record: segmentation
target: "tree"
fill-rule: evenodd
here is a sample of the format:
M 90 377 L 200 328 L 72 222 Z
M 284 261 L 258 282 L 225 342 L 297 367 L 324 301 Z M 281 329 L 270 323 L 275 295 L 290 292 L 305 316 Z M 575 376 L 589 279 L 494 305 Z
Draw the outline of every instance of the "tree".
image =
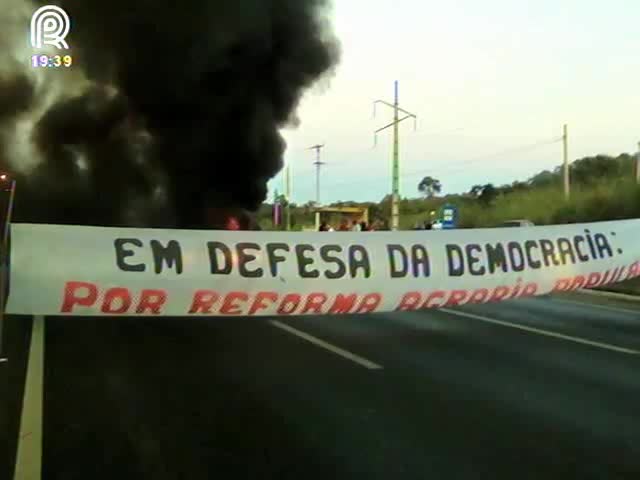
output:
M 289 203 L 287 198 L 286 195 L 282 194 L 278 194 L 276 193 L 274 201 L 274 203 L 278 203 L 284 207 L 286 207 L 288 204 Z
M 440 181 L 432 177 L 428 176 L 424 177 L 418 185 L 418 190 L 424 195 L 429 198 L 433 198 L 436 194 L 441 192 L 442 188 Z
M 481 194 L 484 187 L 481 185 L 474 185 L 469 192 L 470 195 L 475 198 L 478 198 Z
M 489 183 L 482 187 L 482 191 L 479 196 L 478 199 L 481 203 L 487 206 L 491 205 L 494 200 L 496 199 L 500 192 L 495 188 L 493 184 Z

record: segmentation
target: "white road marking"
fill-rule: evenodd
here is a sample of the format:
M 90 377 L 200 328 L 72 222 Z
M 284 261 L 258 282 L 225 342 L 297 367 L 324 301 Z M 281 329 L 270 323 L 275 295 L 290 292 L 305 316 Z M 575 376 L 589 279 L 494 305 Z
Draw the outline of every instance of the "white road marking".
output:
M 456 311 L 444 308 L 440 310 L 450 314 L 481 321 L 493 324 L 537 334 L 564 340 L 621 353 L 636 355 L 640 355 L 640 351 L 617 346 L 562 334 L 546 330 L 521 325 L 469 313 Z
M 609 311 L 637 315 L 640 319 L 640 310 L 633 310 L 629 309 L 598 304 L 585 302 L 581 302 L 563 299 L 555 298 L 554 301 L 578 306 L 587 307 L 592 307 L 600 309 Z
M 368 369 L 374 370 L 383 369 L 383 367 L 362 357 L 349 352 L 303 332 L 278 321 L 273 320 L 269 322 L 274 326 L 316 345 L 329 351 L 352 361 Z
M 42 449 L 42 412 L 44 357 L 44 339 L 45 325 L 43 316 L 34 316 L 24 393 L 20 425 L 14 480 L 41 480 Z

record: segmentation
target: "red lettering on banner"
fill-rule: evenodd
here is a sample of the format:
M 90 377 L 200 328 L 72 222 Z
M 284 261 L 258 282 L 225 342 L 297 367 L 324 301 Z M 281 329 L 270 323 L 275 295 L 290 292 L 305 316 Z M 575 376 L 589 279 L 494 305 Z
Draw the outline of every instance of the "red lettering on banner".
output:
M 61 313 L 73 313 L 75 306 L 86 307 L 92 307 L 97 303 L 99 294 L 98 286 L 92 283 L 71 281 L 66 283 L 64 300 L 61 309 Z M 124 287 L 114 287 L 106 290 L 100 304 L 100 312 L 105 314 L 114 315 L 120 315 L 129 313 L 132 308 L 135 297 L 130 290 Z M 168 296 L 166 291 L 162 290 L 144 289 L 140 294 L 135 311 L 138 314 L 143 314 L 148 311 L 154 314 L 162 314 L 161 309 L 166 302 Z
M 90 307 L 96 302 L 98 294 L 97 286 L 92 283 L 71 281 L 65 284 L 63 304 L 62 303 L 61 312 L 70 313 L 76 305 L 86 307 Z
M 503 286 L 499 286 L 495 288 L 491 294 L 490 299 L 491 302 L 498 302 L 503 300 L 509 295 L 510 291 L 509 287 Z
M 418 292 L 409 292 L 404 295 L 400 301 L 399 305 L 396 307 L 396 311 L 413 311 L 417 309 L 422 299 L 422 295 Z
M 602 275 L 599 273 L 595 272 L 589 274 L 586 281 L 585 288 L 589 289 L 597 286 L 601 283 L 602 279 Z
M 586 281 L 585 277 L 581 275 L 577 275 L 579 276 L 574 277 L 571 283 L 570 290 L 576 290 L 581 288 L 585 285 Z
M 154 290 L 146 289 L 142 291 L 136 311 L 139 314 L 144 314 L 146 310 L 148 310 L 155 315 L 161 314 L 161 309 L 167 301 L 167 292 L 163 290 Z
M 443 305 L 437 305 L 432 301 L 445 298 L 446 292 L 442 291 L 435 291 L 428 295 L 426 299 L 421 308 L 432 308 L 441 306 Z
M 632 279 L 637 277 L 640 276 L 640 262 L 634 262 L 629 268 L 629 270 L 626 277 L 626 280 Z
M 451 306 L 457 306 L 462 304 L 468 295 L 468 291 L 462 290 L 453 290 L 451 294 L 444 306 L 448 307 Z
M 317 314 L 321 314 L 323 305 L 327 300 L 327 295 L 322 293 L 312 293 L 308 295 L 306 303 L 301 313 L 303 314 L 312 311 Z
M 558 280 L 557 279 L 555 286 L 554 285 L 553 291 L 567 291 L 570 287 L 572 278 L 563 278 Z
M 104 296 L 101 307 L 101 312 L 107 314 L 122 314 L 127 312 L 131 305 L 132 299 L 129 290 L 125 288 L 112 288 L 107 290 Z
M 287 294 L 282 301 L 278 309 L 278 315 L 291 315 L 296 311 L 300 304 L 301 300 L 301 296 L 298 294 Z
M 524 288 L 522 292 L 521 297 L 524 297 L 533 296 L 537 293 L 539 288 L 537 284 L 535 283 L 528 283 Z
M 239 300 L 244 302 L 248 301 L 249 297 L 247 293 L 243 292 L 231 292 L 226 295 L 222 305 L 220 309 L 220 313 L 224 315 L 238 315 L 242 314 L 241 306 L 236 303 Z
M 342 294 L 337 294 L 333 304 L 329 309 L 329 313 L 334 314 L 340 314 L 351 313 L 355 305 L 357 298 L 357 294 L 352 294 L 347 296 Z
M 195 292 L 192 303 L 188 313 L 190 314 L 199 313 L 211 314 L 213 312 L 211 310 L 214 304 L 218 301 L 220 297 L 218 293 L 212 290 L 199 290 Z
M 480 303 L 484 303 L 486 302 L 488 297 L 489 297 L 489 290 L 485 288 L 481 288 L 473 291 L 470 298 L 468 303 L 474 303 L 472 304 Z
M 266 303 L 265 304 L 265 300 L 270 300 L 270 304 L 276 302 L 278 298 L 278 294 L 273 292 L 258 292 L 249 310 L 249 315 L 254 315 L 257 311 L 265 309 L 270 305 Z
M 373 293 L 365 295 L 358 308 L 356 313 L 369 313 L 373 312 L 377 309 L 381 302 L 382 298 L 381 294 L 377 293 Z

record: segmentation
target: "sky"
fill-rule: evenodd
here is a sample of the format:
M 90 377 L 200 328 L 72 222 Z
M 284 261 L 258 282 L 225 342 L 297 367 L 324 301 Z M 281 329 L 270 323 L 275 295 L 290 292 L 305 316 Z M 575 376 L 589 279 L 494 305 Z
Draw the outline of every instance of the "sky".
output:
M 450 0 L 335 0 L 330 17 L 342 47 L 342 60 L 334 76 L 313 88 L 302 100 L 298 112 L 302 124 L 296 129 L 282 131 L 288 144 L 285 160 L 292 168 L 292 199 L 296 204 L 315 200 L 315 153 L 307 148 L 323 142 L 320 203 L 343 200 L 378 201 L 391 190 L 392 128 L 380 134 L 375 149 L 373 131 L 393 121 L 393 109 L 379 106 L 373 119 L 373 100 L 393 101 L 394 80 L 399 82 L 399 107 L 418 115 L 417 130 L 410 119 L 400 125 L 401 196 L 418 197 L 417 184 L 426 175 L 440 179 L 445 194 L 467 191 L 475 184 L 502 184 L 525 179 L 544 169 L 552 169 L 562 162 L 562 127 L 568 125 L 569 160 L 602 153 L 614 155 L 636 151 L 640 135 L 640 61 L 640 37 L 637 33 L 640 2 L 629 0 Z M 270 181 L 270 195 L 284 186 L 282 174 Z

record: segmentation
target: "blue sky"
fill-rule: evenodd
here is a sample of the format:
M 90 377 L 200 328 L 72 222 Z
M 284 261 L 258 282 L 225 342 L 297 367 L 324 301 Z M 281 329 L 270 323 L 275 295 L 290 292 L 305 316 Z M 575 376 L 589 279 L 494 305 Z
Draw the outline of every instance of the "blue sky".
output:
M 372 118 L 372 100 L 393 101 L 393 81 L 400 81 L 400 106 L 418 115 L 418 130 L 414 132 L 411 120 L 401 126 L 401 195 L 416 196 L 418 181 L 427 174 L 440 179 L 446 192 L 466 191 L 475 183 L 503 183 L 526 178 L 540 170 L 557 166 L 562 160 L 562 143 L 530 146 L 561 137 L 563 124 L 568 123 L 570 159 L 600 153 L 615 154 L 634 151 L 640 136 L 640 37 L 637 33 L 640 3 L 629 0 L 535 0 L 459 0 L 453 1 L 409 0 L 336 0 L 331 20 L 342 43 L 343 57 L 335 76 L 307 93 L 298 110 L 302 123 L 298 129 L 284 131 L 289 147 L 285 156 L 293 171 L 293 200 L 299 204 L 315 198 L 314 152 L 305 149 L 313 144 L 327 142 L 321 158 L 328 164 L 321 170 L 322 203 L 339 200 L 378 200 L 391 190 L 391 130 L 379 137 L 377 147 L 373 149 L 373 130 L 392 121 L 392 110 L 380 107 L 376 120 Z M 280 175 L 271 182 L 271 188 L 283 189 Z

